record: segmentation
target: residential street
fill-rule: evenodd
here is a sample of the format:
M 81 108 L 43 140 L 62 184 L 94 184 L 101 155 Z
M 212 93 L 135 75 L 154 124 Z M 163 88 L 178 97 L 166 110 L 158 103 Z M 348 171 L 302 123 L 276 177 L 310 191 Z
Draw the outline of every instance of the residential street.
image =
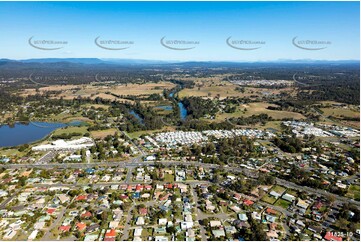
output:
M 9 168 L 51 168 L 55 167 L 68 168 L 84 168 L 97 166 L 112 167 L 123 167 L 128 168 L 128 170 L 138 166 L 145 166 L 154 165 L 154 162 L 141 162 L 133 163 L 123 161 L 121 162 L 104 162 L 85 164 L 87 163 L 62 163 L 40 164 L 12 164 L 0 165 L 0 167 Z M 336 200 L 345 203 L 350 203 L 360 207 L 360 201 L 352 200 L 346 197 L 340 196 L 336 194 L 332 194 L 322 189 L 318 189 L 302 186 L 296 184 L 276 177 L 277 184 L 283 185 L 287 187 L 317 195 L 331 195 L 335 196 Z M 192 162 L 170 161 L 158 161 L 156 162 L 166 166 L 182 165 L 191 166 L 201 166 L 205 168 L 219 168 L 220 166 L 216 164 L 212 164 L 196 162 Z M 227 167 L 223 167 L 224 170 L 235 171 L 241 172 L 248 176 L 253 175 L 248 173 L 246 169 L 234 166 Z M 130 179 L 130 175 L 128 171 L 127 177 L 128 181 Z

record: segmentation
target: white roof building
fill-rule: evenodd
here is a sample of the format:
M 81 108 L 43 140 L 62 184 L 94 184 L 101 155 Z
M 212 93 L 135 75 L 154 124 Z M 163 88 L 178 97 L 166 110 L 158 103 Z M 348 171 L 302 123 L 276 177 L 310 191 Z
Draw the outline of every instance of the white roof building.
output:
M 37 233 L 38 235 L 38 230 L 36 230 L 32 231 L 32 232 L 28 238 L 28 241 L 32 241 L 32 240 L 36 239 Z
M 82 137 L 82 138 L 74 140 L 67 141 L 61 140 L 57 140 L 53 142 L 50 144 L 41 145 L 32 147 L 33 152 L 34 151 L 45 151 L 64 150 L 73 150 L 86 149 L 95 145 L 92 139 L 87 137 Z

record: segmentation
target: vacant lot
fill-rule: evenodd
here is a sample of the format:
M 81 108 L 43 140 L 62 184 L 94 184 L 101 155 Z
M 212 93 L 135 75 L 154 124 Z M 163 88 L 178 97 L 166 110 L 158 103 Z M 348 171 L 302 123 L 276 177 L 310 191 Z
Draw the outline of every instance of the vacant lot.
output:
M 253 115 L 266 114 L 277 120 L 281 120 L 285 118 L 302 119 L 306 119 L 304 118 L 306 117 L 301 114 L 293 112 L 286 111 L 270 110 L 266 108 L 270 106 L 276 107 L 277 106 L 269 103 L 259 102 L 255 102 L 257 103 L 252 103 L 241 105 L 240 105 L 238 109 L 239 110 L 234 113 L 224 113 L 220 115 L 217 115 L 217 120 L 222 120 L 233 117 L 248 117 Z
M 332 116 L 338 118 L 346 117 L 351 118 L 358 118 L 360 115 L 360 113 L 349 109 L 347 108 L 321 108 L 325 116 Z
M 348 194 L 347 192 L 346 196 L 352 198 L 356 200 L 360 200 L 360 186 L 356 185 L 350 185 L 349 189 L 348 190 Z
M 123 95 L 127 96 L 132 95 L 138 96 L 139 95 L 149 96 L 151 94 L 161 94 L 164 89 L 170 89 L 175 87 L 175 84 L 168 82 L 162 82 L 156 83 L 150 82 L 152 83 L 138 84 L 123 84 L 108 86 L 81 85 L 56 85 L 47 87 L 43 87 L 39 89 L 39 93 L 43 94 L 48 91 L 62 91 L 56 94 L 51 94 L 52 98 L 58 98 L 62 97 L 65 99 L 72 99 L 80 96 L 86 98 L 88 97 L 93 98 L 100 97 L 106 99 L 115 100 L 115 99 L 119 100 L 121 99 L 110 94 L 114 94 L 119 96 Z M 22 93 L 23 96 L 32 95 L 36 94 L 36 89 L 25 89 Z M 123 99 L 120 101 L 128 101 Z
M 273 198 L 275 197 L 268 195 L 270 194 L 267 194 L 263 196 L 261 200 L 270 204 L 274 204 L 276 200 L 276 198 Z
M 66 127 L 58 129 L 53 132 L 53 135 L 60 135 L 66 133 L 64 134 L 77 133 L 81 133 L 83 135 L 88 132 L 86 126 L 83 126 L 79 127 L 75 126 L 73 127 Z
M 99 108 L 103 109 L 108 110 L 110 106 L 109 105 L 101 104 L 85 104 L 83 105 L 82 106 L 82 107 L 93 108 L 97 109 Z
M 197 87 L 190 89 L 187 88 L 182 90 L 177 95 L 181 98 L 191 96 L 214 98 L 218 96 L 222 99 L 232 96 L 233 97 L 248 97 L 252 95 L 251 92 L 247 91 L 247 90 L 243 93 L 239 91 L 235 90 L 237 86 L 229 83 L 225 83 L 223 84 L 213 85 L 211 86 Z
M 20 157 L 25 156 L 26 153 L 24 152 L 17 151 L 19 150 L 15 148 L 0 148 L 0 157 L 3 156 L 11 157 L 12 156 L 16 156 Z
M 263 113 L 265 113 L 275 119 L 292 118 L 297 119 L 301 119 L 306 118 L 301 114 L 293 112 L 286 111 L 270 110 L 266 108 L 270 106 L 277 107 L 277 106 L 272 104 L 260 102 L 256 103 L 252 103 L 243 105 L 241 105 L 241 110 L 243 107 L 243 111 L 245 108 L 246 110 L 244 115 L 246 116 L 257 115 Z
M 163 92 L 164 89 L 170 89 L 175 87 L 175 84 L 168 82 L 160 82 L 158 83 L 137 84 L 132 84 L 122 85 L 116 86 L 111 92 L 118 95 L 148 95 L 152 94 L 157 93 L 159 94 Z
M 226 76 L 222 75 L 210 78 L 192 78 L 188 79 L 195 82 L 196 84 L 194 88 L 187 88 L 180 91 L 178 95 L 180 98 L 190 96 L 195 96 L 209 98 L 213 98 L 218 97 L 221 99 L 228 97 L 254 97 L 254 98 L 271 96 L 281 94 L 279 93 L 285 92 L 291 95 L 296 95 L 296 89 L 291 87 L 286 88 L 274 89 L 263 88 L 249 87 L 245 87 L 243 92 L 235 89 L 240 86 L 227 81 L 223 80 Z M 187 80 L 187 78 L 177 78 L 180 79 Z
M 290 205 L 291 203 L 287 201 L 280 198 L 279 198 L 275 204 L 273 205 L 281 207 L 285 209 L 287 209 Z
M 287 189 L 287 192 L 285 192 L 296 197 L 298 196 L 298 195 L 297 191 L 289 189 Z
M 131 139 L 138 138 L 142 135 L 148 135 L 159 132 L 175 131 L 176 130 L 172 127 L 164 127 L 163 129 L 153 130 L 147 130 L 134 132 L 128 133 L 129 137 L 133 138 Z
M 286 190 L 286 188 L 276 185 L 270 190 L 273 191 L 274 191 L 282 195 Z
M 167 182 L 171 183 L 174 182 L 175 178 L 174 180 L 174 175 L 172 174 L 167 174 L 167 172 L 164 176 L 164 181 Z
M 115 133 L 119 133 L 119 131 L 117 129 L 113 128 L 110 129 L 93 131 L 90 132 L 92 137 L 96 138 L 97 139 L 102 139 L 109 135 L 114 135 Z

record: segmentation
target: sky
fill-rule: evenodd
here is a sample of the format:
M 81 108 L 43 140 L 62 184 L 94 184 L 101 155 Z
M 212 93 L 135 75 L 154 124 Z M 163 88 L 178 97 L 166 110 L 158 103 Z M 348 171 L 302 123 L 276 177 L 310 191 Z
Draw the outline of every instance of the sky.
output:
M 303 59 L 332 60 L 360 60 L 360 9 L 359 2 L 0 2 L 0 58 L 18 59 L 41 58 L 109 58 L 192 61 L 268 61 L 288 59 L 296 60 Z M 188 41 L 186 44 L 172 43 L 173 40 Z M 49 41 L 60 41 L 65 43 L 49 43 Z M 127 48 L 115 51 L 114 48 Z M 114 41 L 107 44 L 105 40 Z M 48 48 L 61 48 L 51 50 Z

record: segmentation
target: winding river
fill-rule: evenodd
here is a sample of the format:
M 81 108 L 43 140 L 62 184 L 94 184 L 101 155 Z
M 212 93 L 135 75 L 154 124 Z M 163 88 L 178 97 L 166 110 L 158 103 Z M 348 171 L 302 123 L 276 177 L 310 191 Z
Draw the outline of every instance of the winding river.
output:
M 184 105 L 180 100 L 178 103 L 178 106 L 180 110 L 180 116 L 181 120 L 185 120 L 188 114 L 188 113 Z M 173 92 L 169 94 L 169 97 L 174 99 L 175 92 Z

